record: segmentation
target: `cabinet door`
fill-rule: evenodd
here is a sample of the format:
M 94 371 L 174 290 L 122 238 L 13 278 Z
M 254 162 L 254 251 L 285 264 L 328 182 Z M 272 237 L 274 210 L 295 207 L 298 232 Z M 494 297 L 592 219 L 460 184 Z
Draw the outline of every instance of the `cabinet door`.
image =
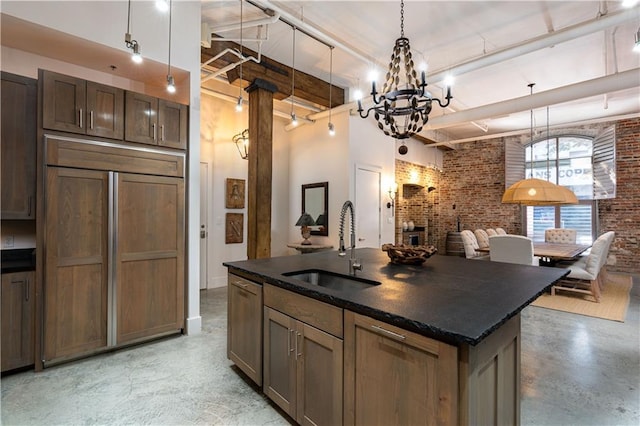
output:
M 5 371 L 34 364 L 34 328 L 35 324 L 34 317 L 35 275 L 33 271 L 2 274 L 1 292 L 2 314 L 1 361 L 1 370 Z
M 297 322 L 296 338 L 298 342 L 293 346 L 298 349 L 296 353 L 297 363 L 297 412 L 296 421 L 303 425 L 341 425 L 343 421 L 343 341 L 329 334 L 301 322 Z
M 108 267 L 109 181 L 107 172 L 47 167 L 46 198 L 46 234 L 44 298 L 44 360 L 48 360 L 87 353 L 107 345 Z
M 126 108 L 125 131 L 125 140 L 135 142 L 156 145 L 157 141 L 158 99 L 154 97 L 133 92 L 127 91 L 125 95 Z
M 188 109 L 186 105 L 159 99 L 158 116 L 159 129 L 158 144 L 162 146 L 173 148 L 183 149 L 187 148 Z
M 86 80 L 48 71 L 42 71 L 41 73 L 43 88 L 43 128 L 75 133 L 85 133 L 86 123 L 85 117 L 86 109 Z
M 458 424 L 458 399 L 457 348 L 398 328 L 345 310 L 345 424 L 422 424 L 427 423 L 443 425 Z
M 262 385 L 262 286 L 233 274 L 229 274 L 228 279 L 228 329 L 227 356 L 233 362 L 258 385 Z
M 88 81 L 87 84 L 87 119 L 86 133 L 90 135 L 108 138 L 119 139 L 123 139 L 124 135 L 124 90 Z
M 300 341 L 296 339 L 296 321 L 290 317 L 268 307 L 264 307 L 264 350 L 263 389 L 264 393 L 291 417 L 296 417 L 296 343 Z
M 183 328 L 184 320 L 184 184 L 183 179 L 122 173 L 117 176 L 116 233 L 116 276 L 115 287 L 117 312 L 116 343 L 121 344 L 160 334 L 178 331 Z
M 37 80 L 31 79 L 3 72 L 0 92 L 1 100 L 0 110 L 1 114 L 1 134 L 0 138 L 1 154 L 1 219 L 35 219 L 36 161 L 36 138 Z

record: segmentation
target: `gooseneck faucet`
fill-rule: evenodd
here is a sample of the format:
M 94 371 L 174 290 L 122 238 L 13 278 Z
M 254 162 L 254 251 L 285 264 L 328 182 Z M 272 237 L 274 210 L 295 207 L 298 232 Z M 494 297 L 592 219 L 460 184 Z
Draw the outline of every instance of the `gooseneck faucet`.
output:
M 343 204 L 340 215 L 339 240 L 339 256 L 345 256 L 346 252 L 344 244 L 344 224 L 347 211 L 348 209 L 351 217 L 350 238 L 350 250 L 349 269 L 349 273 L 355 275 L 355 270 L 362 270 L 362 265 L 355 257 L 355 243 L 356 239 L 355 234 L 355 220 L 354 207 L 351 201 L 348 200 Z

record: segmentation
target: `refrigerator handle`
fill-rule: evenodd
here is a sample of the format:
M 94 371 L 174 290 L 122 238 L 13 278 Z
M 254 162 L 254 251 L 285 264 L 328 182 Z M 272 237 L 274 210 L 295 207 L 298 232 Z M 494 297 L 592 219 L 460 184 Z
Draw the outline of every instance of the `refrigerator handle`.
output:
M 110 347 L 116 345 L 117 316 L 116 303 L 117 299 L 116 272 L 115 268 L 117 263 L 115 256 L 116 238 L 118 225 L 117 220 L 118 176 L 118 172 L 109 171 L 109 181 L 108 220 L 108 262 L 107 266 L 108 280 L 108 298 L 107 345 Z

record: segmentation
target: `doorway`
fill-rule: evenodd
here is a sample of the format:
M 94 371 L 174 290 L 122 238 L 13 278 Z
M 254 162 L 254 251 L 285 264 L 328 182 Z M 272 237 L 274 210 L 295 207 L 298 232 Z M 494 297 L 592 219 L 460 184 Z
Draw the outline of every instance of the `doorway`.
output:
M 381 171 L 372 167 L 362 166 L 356 166 L 355 188 L 356 228 L 357 237 L 356 246 L 361 248 L 365 247 L 380 248 L 381 230 L 380 213 L 381 175 Z

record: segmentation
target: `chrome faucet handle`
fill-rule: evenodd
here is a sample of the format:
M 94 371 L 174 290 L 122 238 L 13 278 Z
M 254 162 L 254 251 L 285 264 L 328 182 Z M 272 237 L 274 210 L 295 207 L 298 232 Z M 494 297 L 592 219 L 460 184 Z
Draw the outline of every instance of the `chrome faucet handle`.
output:
M 361 271 L 363 270 L 363 266 L 358 259 L 349 259 L 350 267 L 350 272 L 355 273 L 356 270 Z

